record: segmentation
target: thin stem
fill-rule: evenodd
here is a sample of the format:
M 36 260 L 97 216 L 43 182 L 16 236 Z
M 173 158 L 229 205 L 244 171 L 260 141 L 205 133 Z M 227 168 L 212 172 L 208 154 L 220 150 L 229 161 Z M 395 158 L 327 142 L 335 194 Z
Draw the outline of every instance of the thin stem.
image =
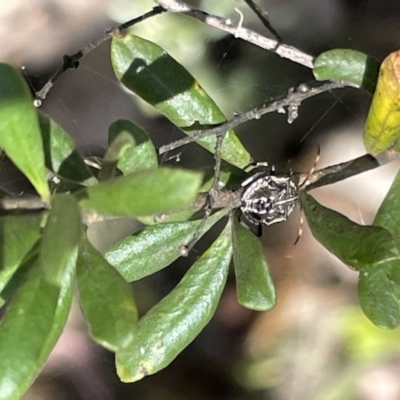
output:
M 267 12 L 262 10 L 258 5 L 251 0 L 244 0 L 245 2 L 249 7 L 257 16 L 264 26 L 268 29 L 270 33 L 272 33 L 275 38 L 277 42 L 282 43 L 283 41 L 281 37 L 271 24 L 268 18 L 268 14 Z
M 211 194 L 219 191 L 219 184 L 221 165 L 222 160 L 221 155 L 222 147 L 225 135 L 219 135 L 216 139 L 216 146 L 214 155 L 215 161 L 213 183 L 212 187 L 209 194 L 209 198 L 205 207 L 205 212 L 201 222 L 198 227 L 192 239 L 186 246 L 184 245 L 180 247 L 180 254 L 186 257 L 199 240 L 202 232 L 206 223 L 212 212 L 213 205 L 211 200 L 210 202 Z
M 229 130 L 246 122 L 254 119 L 258 120 L 264 115 L 270 113 L 284 110 L 284 107 L 288 107 L 293 104 L 299 105 L 302 101 L 328 91 L 339 88 L 350 86 L 350 84 L 343 82 L 329 82 L 305 91 L 303 83 L 295 90 L 291 89 L 285 98 L 255 108 L 247 112 L 238 114 L 233 118 L 224 123 L 209 129 L 193 131 L 190 136 L 160 147 L 158 151 L 160 155 L 203 138 L 213 135 L 219 136 L 224 134 Z
M 305 186 L 304 190 L 308 191 L 320 187 L 335 183 L 386 164 L 392 161 L 400 159 L 400 154 L 394 151 L 389 150 L 384 152 L 376 158 L 368 154 L 349 161 L 315 171 L 308 179 L 309 183 Z M 227 207 L 233 209 L 240 207 L 240 201 L 242 188 L 235 190 L 214 191 L 214 193 L 200 193 L 197 199 L 188 210 L 193 211 L 201 210 L 206 208 L 215 209 L 219 209 Z M 27 211 L 42 211 L 48 209 L 48 205 L 42 202 L 39 197 L 4 197 L 0 199 L 0 214 L 5 213 Z M 106 217 L 87 214 L 83 217 L 87 223 L 104 220 L 115 219 L 118 217 Z M 213 201 L 210 204 L 209 199 L 211 195 Z
M 42 101 L 45 99 L 59 77 L 64 73 L 70 69 L 74 69 L 78 68 L 80 60 L 90 52 L 99 46 L 104 42 L 110 39 L 115 35 L 120 33 L 134 25 L 154 16 L 162 13 L 166 11 L 161 5 L 153 8 L 151 11 L 129 21 L 106 30 L 102 36 L 88 43 L 76 53 L 70 56 L 66 55 L 63 56 L 63 64 L 50 78 L 39 91 L 35 92 L 35 105 L 40 106 Z
M 386 164 L 392 161 L 400 159 L 400 154 L 394 151 L 388 150 L 380 154 L 378 158 L 376 158 L 371 155 L 367 154 L 352 160 L 342 163 L 324 168 L 316 171 L 308 178 L 308 182 L 305 188 L 308 191 L 323 186 L 329 185 L 343 180 Z

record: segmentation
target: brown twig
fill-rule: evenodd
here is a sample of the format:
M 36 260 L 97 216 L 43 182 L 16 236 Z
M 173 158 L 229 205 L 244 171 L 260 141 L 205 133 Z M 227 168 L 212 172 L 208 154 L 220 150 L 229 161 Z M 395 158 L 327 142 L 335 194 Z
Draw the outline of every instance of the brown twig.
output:
M 308 177 L 308 183 L 303 189 L 308 192 L 310 190 L 335 183 L 386 164 L 392 161 L 400 159 L 400 154 L 396 152 L 388 150 L 383 153 L 377 158 L 367 154 L 352 160 L 318 170 Z M 210 192 L 200 193 L 194 203 L 189 208 L 180 211 L 198 211 L 208 207 L 215 209 L 219 209 L 227 207 L 233 209 L 240 207 L 241 201 L 241 187 L 237 190 L 224 190 L 222 191 L 211 189 Z M 32 197 L 22 197 L 4 198 L 0 199 L 0 213 L 31 211 L 42 211 L 48 209 L 48 205 L 43 203 L 39 197 L 30 196 Z M 118 218 L 88 214 L 84 216 L 84 222 L 89 223 Z
M 296 90 L 291 89 L 285 98 L 260 106 L 247 112 L 241 113 L 224 123 L 209 129 L 192 131 L 190 137 L 186 137 L 166 145 L 160 147 L 158 151 L 160 155 L 203 138 L 213 135 L 218 136 L 224 134 L 229 130 L 234 128 L 248 121 L 260 119 L 263 115 L 277 111 L 281 112 L 285 112 L 285 107 L 291 107 L 294 103 L 297 107 L 302 102 L 307 99 L 320 94 L 331 90 L 350 86 L 349 83 L 336 81 L 322 84 L 318 86 L 305 90 L 305 85 L 301 84 Z
M 310 55 L 303 52 L 296 48 L 281 43 L 274 39 L 267 38 L 264 36 L 252 30 L 242 27 L 238 24 L 236 24 L 230 19 L 225 19 L 217 16 L 211 15 L 199 9 L 193 7 L 179 0 L 155 0 L 161 7 L 170 12 L 179 13 L 200 20 L 208 25 L 232 34 L 236 37 L 253 44 L 264 49 L 275 53 L 281 57 L 287 59 L 311 69 L 313 68 L 313 57 Z
M 306 186 L 307 191 L 323 186 L 329 185 L 346 179 L 359 174 L 376 168 L 382 165 L 384 165 L 392 161 L 400 159 L 400 154 L 394 151 L 388 150 L 380 154 L 378 158 L 376 158 L 371 155 L 367 154 L 352 160 L 335 165 L 327 167 L 323 169 L 315 171 L 310 177 Z

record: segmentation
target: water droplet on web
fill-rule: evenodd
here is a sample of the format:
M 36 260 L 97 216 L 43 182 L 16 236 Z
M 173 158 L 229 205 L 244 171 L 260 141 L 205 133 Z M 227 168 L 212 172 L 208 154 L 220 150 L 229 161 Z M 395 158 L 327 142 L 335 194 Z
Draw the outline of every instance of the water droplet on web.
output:
M 299 105 L 297 104 L 291 104 L 288 108 L 288 117 L 287 121 L 289 124 L 293 123 L 293 122 L 298 116 L 298 109 Z
M 187 257 L 189 253 L 188 247 L 183 245 L 179 247 L 179 254 L 183 257 Z
M 303 83 L 298 86 L 298 92 L 303 93 L 307 93 L 310 89 L 308 85 L 304 83 Z

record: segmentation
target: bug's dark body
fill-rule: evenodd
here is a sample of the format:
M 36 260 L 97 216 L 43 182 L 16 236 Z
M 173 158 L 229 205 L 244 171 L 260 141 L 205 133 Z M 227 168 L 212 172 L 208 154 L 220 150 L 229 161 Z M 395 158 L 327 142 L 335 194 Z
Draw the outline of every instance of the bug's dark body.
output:
M 264 224 L 269 225 L 287 220 L 289 216 L 293 211 L 298 200 L 298 186 L 291 177 L 281 177 L 268 174 L 264 172 L 259 172 L 242 183 L 243 191 L 241 201 L 241 210 L 246 219 L 250 222 L 256 225 Z

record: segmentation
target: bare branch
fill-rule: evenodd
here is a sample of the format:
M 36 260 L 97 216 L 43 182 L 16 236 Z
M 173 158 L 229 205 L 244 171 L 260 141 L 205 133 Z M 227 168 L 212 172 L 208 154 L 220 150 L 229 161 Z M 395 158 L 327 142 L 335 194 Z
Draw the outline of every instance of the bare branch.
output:
M 400 154 L 394 151 L 389 150 L 384 152 L 377 158 L 367 154 L 355 159 L 342 163 L 315 171 L 308 179 L 309 183 L 305 186 L 304 190 L 308 191 L 320 187 L 335 183 L 386 164 L 392 161 L 400 159 Z M 210 192 L 200 193 L 194 203 L 186 209 L 179 211 L 197 211 L 202 210 L 209 206 L 212 209 L 219 209 L 227 207 L 232 209 L 239 208 L 241 204 L 242 187 L 237 190 L 221 190 L 211 189 Z M 39 212 L 49 210 L 48 203 L 43 203 L 39 197 L 29 196 L 31 197 L 3 197 L 0 201 L 0 215 L 15 212 Z M 95 214 L 84 214 L 83 221 L 88 224 L 105 220 L 119 219 L 122 217 L 116 217 L 102 216 Z M 161 216 L 157 216 L 154 222 L 162 222 L 165 214 Z
M 378 159 L 368 154 L 366 154 L 358 158 L 336 165 L 327 167 L 314 172 L 308 179 L 309 182 L 303 190 L 307 191 L 320 187 L 335 183 L 386 164 L 392 161 L 400 159 L 400 154 L 393 151 L 386 151 L 380 155 Z M 198 211 L 210 207 L 214 209 L 228 208 L 233 209 L 241 207 L 241 198 L 243 187 L 236 190 L 225 190 L 221 191 L 212 189 L 207 193 L 200 193 L 196 201 L 190 208 L 191 211 Z
M 298 88 L 289 90 L 288 95 L 284 98 L 243 113 L 238 114 L 233 118 L 222 124 L 209 129 L 192 131 L 190 137 L 186 137 L 164 146 L 160 147 L 158 151 L 160 155 L 200 139 L 213 135 L 218 136 L 224 134 L 229 130 L 245 122 L 256 119 L 257 120 L 266 114 L 278 111 L 283 112 L 285 107 L 291 107 L 294 103 L 297 107 L 302 102 L 307 99 L 322 93 L 335 89 L 351 86 L 349 83 L 337 81 L 339 82 L 330 82 L 311 88 L 307 87 L 302 83 Z
M 329 185 L 343 180 L 386 164 L 392 161 L 400 159 L 400 154 L 394 151 L 388 150 L 380 154 L 378 158 L 376 158 L 371 155 L 367 154 L 355 159 L 319 170 L 315 171 L 308 180 L 309 183 L 305 186 L 307 191 L 323 186 Z
M 102 36 L 85 45 L 85 46 L 76 53 L 70 56 L 64 55 L 62 65 L 44 85 L 40 90 L 35 93 L 35 97 L 34 104 L 39 107 L 50 91 L 59 77 L 69 69 L 76 69 L 79 65 L 80 60 L 86 55 L 104 42 L 112 38 L 116 34 L 120 33 L 134 25 L 156 15 L 158 15 L 166 11 L 160 6 L 153 8 L 151 11 L 139 17 L 133 19 L 127 22 L 106 30 Z
M 258 5 L 251 0 L 244 0 L 245 2 L 249 7 L 257 16 L 262 23 L 273 35 L 277 41 L 278 42 L 282 44 L 283 40 L 278 33 L 273 27 L 270 22 L 268 18 L 268 14 L 267 12 L 262 10 Z
M 313 57 L 291 46 L 281 44 L 276 40 L 267 38 L 250 29 L 244 28 L 234 23 L 229 19 L 224 19 L 217 16 L 211 15 L 199 9 L 194 8 L 179 0 L 155 0 L 158 4 L 166 10 L 171 12 L 183 14 L 197 19 L 211 26 L 229 33 L 235 36 L 264 49 L 275 53 L 281 57 L 287 59 L 311 69 L 313 68 Z

